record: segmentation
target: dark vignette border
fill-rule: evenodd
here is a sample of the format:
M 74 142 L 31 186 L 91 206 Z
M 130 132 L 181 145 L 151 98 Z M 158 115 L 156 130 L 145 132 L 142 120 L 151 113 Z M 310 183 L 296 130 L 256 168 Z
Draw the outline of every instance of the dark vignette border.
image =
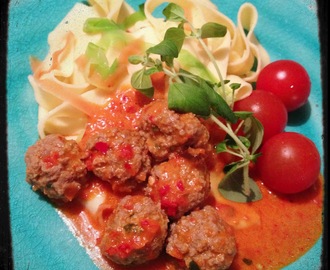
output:
M 1 0 L 0 7 L 0 145 L 4 145 L 0 154 L 0 241 L 0 269 L 8 270 L 13 269 L 13 264 L 11 244 L 10 223 L 8 188 L 7 153 L 7 116 L 6 89 L 7 67 L 6 69 L 7 61 L 8 13 L 9 0 Z M 322 261 L 322 265 L 321 269 L 328 269 L 328 194 L 328 109 L 328 51 L 328 18 L 326 14 L 327 10 L 327 1 L 323 0 L 317 0 L 319 24 L 319 34 L 321 54 L 321 72 L 323 95 L 323 118 L 324 132 L 323 136 L 324 156 L 324 168 L 325 190 L 324 203 L 325 207 L 324 212 L 324 227 L 322 249 L 323 247 Z
M 328 199 L 329 194 L 328 171 L 328 105 L 328 64 L 328 18 L 327 14 L 328 9 L 328 5 L 327 1 L 323 0 L 317 0 L 318 7 L 319 29 L 319 37 L 321 53 L 321 73 L 322 83 L 321 81 L 323 96 L 323 123 L 324 131 L 323 135 L 324 161 L 324 177 L 325 181 L 324 210 L 323 236 L 322 251 L 322 264 L 321 269 L 323 270 L 329 269 L 328 264 Z
M 6 79 L 7 75 L 6 71 L 7 59 L 8 15 L 9 0 L 1 0 L 0 19 L 0 144 L 2 148 L 0 156 L 0 269 L 8 270 L 13 269 L 11 244 L 10 223 L 8 188 L 7 153 L 7 120 L 6 114 L 7 110 L 6 97 Z

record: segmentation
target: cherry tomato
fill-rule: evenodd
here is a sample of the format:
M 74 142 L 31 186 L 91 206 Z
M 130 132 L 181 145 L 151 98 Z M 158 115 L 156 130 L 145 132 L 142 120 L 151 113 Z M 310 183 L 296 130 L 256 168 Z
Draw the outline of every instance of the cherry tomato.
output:
M 253 112 L 255 117 L 261 122 L 264 128 L 264 133 L 263 142 L 264 142 L 276 134 L 283 132 L 286 126 L 288 119 L 288 113 L 282 101 L 275 95 L 270 92 L 258 90 L 254 90 L 251 95 L 244 99 L 235 102 L 234 107 L 234 111 L 248 111 Z
M 256 163 L 257 170 L 261 180 L 267 188 L 276 192 L 288 194 L 298 193 L 307 189 L 313 185 L 317 181 L 320 171 L 321 162 L 320 155 L 314 143 L 310 139 L 303 135 L 295 132 L 283 132 L 274 136 L 264 143 L 260 150 L 261 154 Z
M 311 83 L 310 78 L 307 72 L 304 67 L 300 64 L 294 61 L 290 60 L 280 60 L 272 62 L 262 69 L 258 77 L 256 84 L 256 88 L 260 90 L 270 91 L 279 97 L 283 102 L 289 112 L 297 109 L 307 103 L 311 88 Z

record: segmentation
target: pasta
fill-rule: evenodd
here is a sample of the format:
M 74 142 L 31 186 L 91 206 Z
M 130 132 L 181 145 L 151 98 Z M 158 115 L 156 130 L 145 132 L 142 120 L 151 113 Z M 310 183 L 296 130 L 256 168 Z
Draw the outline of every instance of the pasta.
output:
M 49 52 L 43 61 L 31 57 L 31 65 L 33 74 L 28 77 L 34 91 L 39 107 L 39 115 L 38 130 L 41 138 L 50 133 L 57 133 L 79 141 L 84 133 L 89 116 L 93 115 L 98 106 L 104 105 L 112 93 L 130 88 L 130 78 L 136 68 L 127 61 L 129 55 L 140 54 L 147 48 L 161 41 L 166 30 L 176 24 L 154 16 L 153 12 L 167 0 L 147 0 L 144 6 L 145 20 L 137 22 L 126 31 L 114 32 L 109 36 L 103 33 L 87 33 L 83 31 L 84 22 L 89 18 L 107 18 L 119 23 L 135 11 L 125 1 L 97 0 L 90 0 L 91 7 L 78 2 L 57 27 L 49 35 Z M 254 81 L 262 67 L 270 61 L 267 53 L 256 39 L 253 32 L 257 21 L 257 12 L 254 6 L 247 3 L 242 5 L 238 13 L 238 22 L 237 26 L 214 6 L 210 1 L 202 1 L 194 0 L 184 1 L 172 0 L 171 2 L 182 5 L 193 25 L 197 27 L 208 21 L 216 22 L 225 25 L 228 29 L 226 37 L 207 40 L 207 45 L 214 56 L 224 79 L 241 85 L 235 92 L 235 100 L 246 97 L 251 93 L 252 87 L 250 83 Z M 182 51 L 177 60 L 176 67 L 182 67 L 192 72 L 204 72 L 206 79 L 216 80 L 216 72 L 212 64 L 199 45 L 193 39 L 184 42 Z M 104 51 L 106 65 L 116 64 L 116 70 L 106 78 L 102 78 L 99 74 L 91 71 L 92 62 L 86 57 L 88 48 L 93 43 Z M 232 90 L 226 89 L 226 100 L 231 100 Z M 251 70 L 254 62 L 258 64 L 252 72 Z M 201 71 L 200 64 L 205 67 Z
M 89 0 L 89 5 L 78 2 L 48 37 L 49 52 L 43 60 L 32 57 L 30 61 L 32 72 L 29 79 L 39 106 L 38 129 L 40 140 L 28 149 L 26 156 L 27 180 L 35 191 L 43 192 L 54 203 L 55 209 L 98 268 L 105 270 L 122 269 L 122 265 L 134 265 L 134 269 L 184 269 L 181 267 L 207 269 L 239 269 L 271 267 L 281 267 L 297 259 L 320 237 L 322 227 L 320 223 L 322 194 L 321 179 L 307 195 L 312 199 L 301 209 L 301 199 L 306 193 L 288 198 L 271 193 L 262 182 L 250 178 L 249 169 L 253 168 L 264 133 L 262 123 L 248 111 L 236 109 L 234 103 L 249 96 L 261 71 L 270 61 L 267 51 L 260 45 L 254 33 L 259 16 L 253 4 L 244 3 L 237 12 L 237 25 L 209 0 L 148 0 L 136 10 L 123 0 Z M 302 219 L 307 222 L 304 227 L 299 226 Z M 166 6 L 161 17 L 158 12 Z M 189 252 L 197 253 L 190 258 Z M 265 240 L 258 241 L 261 234 Z

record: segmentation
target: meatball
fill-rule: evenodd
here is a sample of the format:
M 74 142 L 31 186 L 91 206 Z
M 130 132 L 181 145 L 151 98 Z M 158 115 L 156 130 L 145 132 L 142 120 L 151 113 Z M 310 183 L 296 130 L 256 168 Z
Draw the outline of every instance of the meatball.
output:
M 210 192 L 210 176 L 203 159 L 191 158 L 176 154 L 171 154 L 169 160 L 154 166 L 151 171 L 151 174 L 148 180 L 148 185 L 145 192 L 155 201 L 160 201 L 162 208 L 171 219 L 177 219 L 203 202 L 208 196 Z
M 202 270 L 215 270 L 228 269 L 232 263 L 233 260 L 236 253 L 236 242 L 232 228 L 224 221 L 220 217 L 216 209 L 208 205 L 202 209 L 193 211 L 188 216 L 184 216 L 176 223 L 172 223 L 166 248 L 166 252 L 170 255 L 178 259 L 184 260 L 187 267 L 197 265 Z
M 119 203 L 112 214 L 107 221 L 106 228 L 101 240 L 100 247 L 102 253 L 105 257 L 118 264 L 123 265 L 141 264 L 150 260 L 157 258 L 162 251 L 167 234 L 168 224 L 168 219 L 166 215 L 159 205 L 146 196 L 140 195 L 126 195 Z
M 25 156 L 26 170 L 26 181 L 31 184 L 34 191 L 40 190 L 43 193 L 50 198 L 60 200 L 67 202 L 72 200 L 80 189 L 85 181 L 85 177 L 87 172 L 86 166 L 82 160 L 82 151 L 75 140 L 66 140 L 62 135 L 51 134 L 53 135 L 48 135 L 44 138 L 39 140 L 33 145 L 28 148 Z
M 143 133 L 137 130 L 126 130 L 114 128 L 105 131 L 102 133 L 97 133 L 93 135 L 88 139 L 86 148 L 88 157 L 86 160 L 87 168 L 102 180 L 110 182 L 114 191 L 125 192 L 131 192 L 136 187 L 139 182 L 145 181 L 151 166 L 148 151 L 145 145 L 145 137 Z
M 203 150 L 203 148 L 207 145 L 209 138 L 209 134 L 207 129 L 194 114 L 190 113 L 180 114 L 168 109 L 166 100 L 156 100 L 143 107 L 141 114 L 141 128 L 147 132 L 147 145 L 148 149 L 155 159 L 159 161 L 167 159 L 170 153 L 180 150 L 185 150 L 190 148 Z

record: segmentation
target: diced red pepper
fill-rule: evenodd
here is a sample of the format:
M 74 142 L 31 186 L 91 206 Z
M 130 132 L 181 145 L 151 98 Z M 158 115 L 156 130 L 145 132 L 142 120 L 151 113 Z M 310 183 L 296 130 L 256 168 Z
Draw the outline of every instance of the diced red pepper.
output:
M 165 186 L 161 186 L 159 189 L 159 193 L 161 196 L 165 196 L 170 190 L 170 186 L 168 185 L 163 185 Z
M 133 249 L 132 245 L 129 243 L 120 243 L 120 244 L 113 246 L 107 249 L 106 253 L 111 256 L 115 255 L 120 257 L 122 258 L 126 258 Z
M 180 180 L 177 182 L 177 187 L 180 191 L 184 191 L 185 189 L 183 182 Z
M 127 171 L 131 171 L 132 170 L 132 166 L 128 163 L 126 163 L 125 162 L 124 167 Z
M 160 227 L 159 223 L 157 221 L 150 219 L 144 219 L 140 221 L 140 224 L 142 228 L 143 228 L 146 235 L 147 236 L 151 236 L 149 237 L 153 238 L 155 234 L 159 231 Z
M 128 160 L 133 158 L 134 154 L 133 147 L 130 145 L 124 145 L 120 147 L 120 155 L 123 159 Z
M 152 123 L 154 122 L 154 116 L 152 115 L 151 114 L 148 118 L 149 122 Z
M 109 147 L 109 145 L 105 142 L 97 142 L 94 147 L 97 151 L 99 151 L 104 154 L 108 151 Z
M 58 164 L 59 153 L 58 152 L 55 152 L 51 153 L 51 154 L 44 157 L 43 157 L 42 161 L 46 164 L 46 168 L 50 168 Z
M 168 200 L 170 199 L 162 198 L 161 201 L 161 208 L 165 211 L 168 216 L 172 217 L 176 216 L 178 208 L 178 204 L 175 202 Z

